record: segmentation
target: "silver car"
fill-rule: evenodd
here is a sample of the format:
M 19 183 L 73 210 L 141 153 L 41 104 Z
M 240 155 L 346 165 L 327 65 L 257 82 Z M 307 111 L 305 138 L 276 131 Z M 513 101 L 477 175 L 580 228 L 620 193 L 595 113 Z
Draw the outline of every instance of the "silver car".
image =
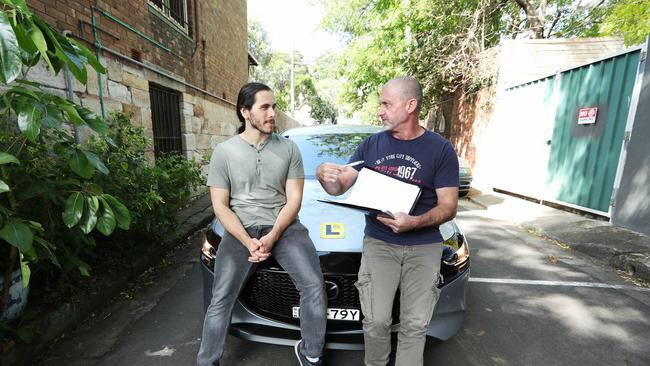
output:
M 306 172 L 304 195 L 298 219 L 308 228 L 318 253 L 328 295 L 328 319 L 326 339 L 326 349 L 363 349 L 362 313 L 355 284 L 360 263 L 365 223 L 364 215 L 356 211 L 320 202 L 316 199 L 331 198 L 322 188 L 314 176 L 316 168 L 322 161 L 345 163 L 356 147 L 366 137 L 381 130 L 377 127 L 360 126 L 329 125 L 288 130 L 283 135 L 294 140 L 300 148 Z M 299 294 L 289 276 L 272 257 L 259 265 L 248 280 L 234 308 L 230 331 L 235 336 L 252 341 L 282 345 L 294 345 L 300 338 L 298 312 Z M 452 220 L 439 227 L 445 241 L 439 281 L 440 297 L 429 325 L 427 335 L 440 340 L 447 340 L 459 331 L 463 325 L 465 310 L 465 293 L 469 276 L 470 258 L 467 240 L 456 221 Z M 216 218 L 207 233 L 201 249 L 201 258 L 204 288 L 204 303 L 206 309 L 210 301 L 213 277 L 214 254 L 224 232 L 223 226 Z M 397 331 L 399 327 L 399 292 L 393 306 L 393 319 L 392 330 Z

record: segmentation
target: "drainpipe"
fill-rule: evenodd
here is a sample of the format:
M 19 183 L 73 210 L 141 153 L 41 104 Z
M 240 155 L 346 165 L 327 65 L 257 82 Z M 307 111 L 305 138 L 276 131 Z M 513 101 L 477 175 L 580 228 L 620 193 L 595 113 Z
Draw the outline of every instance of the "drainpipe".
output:
M 196 0 L 194 3 L 194 36 L 195 40 L 191 58 L 193 62 L 194 61 L 199 48 L 200 38 L 199 16 L 200 12 L 199 8 L 200 0 Z
M 97 48 L 97 58 L 98 62 L 100 61 L 102 46 L 101 41 L 98 35 L 97 30 L 96 21 L 96 17 L 92 8 L 91 7 L 92 19 L 92 26 L 93 32 L 94 42 Z M 101 111 L 102 118 L 105 119 L 106 117 L 104 101 L 103 93 L 102 74 L 99 72 L 97 72 L 99 95 Z
M 66 95 L 68 100 L 74 103 L 74 94 L 73 89 L 74 87 L 71 75 L 68 67 L 65 63 L 63 68 L 66 87 Z M 80 134 L 78 126 L 72 123 L 75 143 L 80 144 Z M 62 32 L 65 37 L 67 37 L 73 33 L 69 30 L 65 30 Z

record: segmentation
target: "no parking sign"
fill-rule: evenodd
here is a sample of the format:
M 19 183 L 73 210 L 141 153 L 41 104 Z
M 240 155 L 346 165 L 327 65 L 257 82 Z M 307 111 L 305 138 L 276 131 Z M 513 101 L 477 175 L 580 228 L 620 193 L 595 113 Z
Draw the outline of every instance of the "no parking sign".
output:
M 579 113 L 578 124 L 582 125 L 583 124 L 595 124 L 597 115 L 598 108 L 596 107 L 592 107 L 588 108 L 580 108 Z

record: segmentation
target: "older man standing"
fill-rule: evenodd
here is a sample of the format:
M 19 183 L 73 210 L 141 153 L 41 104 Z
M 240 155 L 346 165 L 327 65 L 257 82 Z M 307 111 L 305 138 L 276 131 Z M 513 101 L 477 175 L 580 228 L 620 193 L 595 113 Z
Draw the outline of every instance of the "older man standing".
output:
M 449 141 L 419 125 L 418 117 L 422 102 L 422 87 L 416 79 L 409 77 L 399 77 L 387 82 L 381 90 L 379 115 L 386 130 L 369 137 L 361 143 L 349 161 L 365 160 L 365 165 L 421 187 L 422 193 L 411 213 L 399 212 L 392 218 L 383 215 L 367 216 L 363 252 L 357 285 L 364 317 L 365 365 L 370 366 L 387 365 L 391 349 L 390 338 L 391 312 L 396 289 L 400 288 L 400 324 L 396 360 L 396 366 L 414 366 L 423 364 L 423 353 L 427 328 L 439 295 L 437 287 L 443 240 L 437 226 L 455 217 L 457 208 L 459 177 L 458 159 Z M 325 190 L 332 195 L 342 195 L 356 182 L 359 167 L 354 168 L 325 162 L 317 168 L 317 178 Z

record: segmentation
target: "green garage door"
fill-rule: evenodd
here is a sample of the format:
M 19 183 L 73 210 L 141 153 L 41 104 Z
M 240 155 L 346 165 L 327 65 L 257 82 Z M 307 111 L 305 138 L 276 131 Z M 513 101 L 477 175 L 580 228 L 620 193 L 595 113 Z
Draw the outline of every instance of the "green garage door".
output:
M 640 50 L 631 52 L 558 74 L 558 101 L 547 169 L 546 184 L 548 198 L 607 214 L 623 140 L 632 92 L 639 64 Z

